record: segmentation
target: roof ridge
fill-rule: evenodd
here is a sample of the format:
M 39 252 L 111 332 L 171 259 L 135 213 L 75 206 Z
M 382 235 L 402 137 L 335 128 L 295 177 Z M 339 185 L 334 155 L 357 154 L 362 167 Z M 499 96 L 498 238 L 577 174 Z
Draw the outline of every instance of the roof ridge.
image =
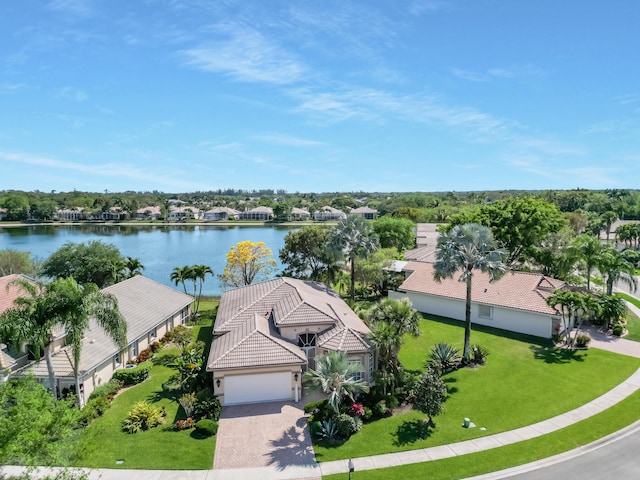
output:
M 240 314 L 245 312 L 249 309 L 255 305 L 261 300 L 270 294 L 283 284 L 286 283 L 282 277 L 276 277 L 276 278 L 255 284 L 246 285 L 230 291 L 228 292 L 237 292 L 238 290 L 247 289 L 252 287 L 254 288 L 259 285 L 263 285 L 271 283 L 274 283 L 274 287 L 270 289 L 265 294 L 260 296 L 253 302 L 246 306 L 242 306 L 228 319 L 223 323 L 225 324 L 230 322 L 234 320 Z

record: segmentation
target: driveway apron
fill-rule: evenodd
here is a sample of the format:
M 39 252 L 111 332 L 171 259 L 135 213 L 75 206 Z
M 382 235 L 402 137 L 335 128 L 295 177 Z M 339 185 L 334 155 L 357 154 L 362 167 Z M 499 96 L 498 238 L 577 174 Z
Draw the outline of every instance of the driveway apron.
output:
M 316 461 L 305 416 L 301 406 L 292 402 L 272 402 L 266 403 L 223 407 L 219 423 L 214 460 L 214 469 L 246 468 L 270 466 L 278 468 L 295 465 L 315 465 Z

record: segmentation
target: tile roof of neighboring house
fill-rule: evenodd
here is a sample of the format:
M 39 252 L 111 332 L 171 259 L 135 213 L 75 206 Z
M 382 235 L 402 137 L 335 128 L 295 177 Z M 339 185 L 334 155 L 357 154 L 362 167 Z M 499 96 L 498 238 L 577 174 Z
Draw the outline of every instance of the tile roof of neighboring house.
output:
M 0 313 L 14 306 L 14 300 L 21 296 L 25 293 L 22 288 L 16 285 L 12 285 L 12 282 L 21 279 L 31 281 L 33 281 L 26 276 L 19 274 L 13 274 L 0 277 Z
M 215 339 L 213 343 L 207 367 L 209 369 L 234 368 L 245 368 L 265 366 L 288 365 L 300 365 L 306 363 L 306 356 L 300 348 L 276 336 L 270 331 L 269 320 L 259 314 L 255 313 L 249 317 L 234 330 Z
M 340 213 L 344 214 L 344 212 L 340 210 L 330 206 L 322 206 L 319 211 L 324 212 L 336 213 Z
M 432 263 L 436 262 L 436 251 L 435 246 L 429 246 L 425 245 L 405 252 L 404 256 L 406 260 L 411 260 Z
M 214 334 L 223 334 L 215 339 L 209 356 L 208 365 L 218 365 L 219 356 L 224 348 L 215 344 L 234 345 L 254 330 L 246 326 L 255 318 L 269 319 L 270 333 L 275 340 L 281 341 L 298 351 L 302 352 L 298 347 L 277 336 L 276 327 L 309 326 L 327 327 L 327 331 L 322 334 L 327 348 L 331 349 L 338 345 L 349 351 L 363 351 L 363 345 L 368 346 L 364 337 L 371 331 L 336 293 L 319 284 L 283 277 L 274 279 L 225 292 L 222 296 L 214 327 Z M 248 361 L 257 366 L 261 365 L 258 360 L 244 360 L 236 366 L 242 366 Z M 332 338 L 340 333 L 342 340 Z M 360 337 L 360 341 L 354 341 L 354 337 Z M 227 369 L 233 367 L 229 364 L 225 364 Z
M 293 207 L 291 211 L 292 214 L 295 215 L 302 215 L 309 216 L 310 214 L 311 213 L 307 210 L 302 208 L 294 207 Z
M 178 207 L 170 206 L 170 212 L 173 213 L 198 213 L 201 211 L 196 207 L 190 206 L 182 207 Z
M 362 207 L 355 208 L 350 211 L 350 213 L 355 214 L 375 213 L 378 213 L 378 211 L 367 206 L 360 206 Z
M 430 245 L 434 247 L 437 243 L 437 240 L 440 234 L 437 230 L 440 224 L 432 223 L 419 223 L 416 227 L 416 239 L 417 245 Z
M 161 210 L 159 206 L 148 206 L 146 207 L 138 208 L 135 213 L 142 214 L 157 215 L 161 215 Z
M 225 213 L 229 215 L 238 215 L 240 212 L 237 210 L 227 207 L 215 207 L 205 212 L 206 213 Z
M 271 207 L 263 206 L 259 206 L 249 210 L 244 213 L 262 213 L 273 214 L 273 210 Z
M 140 275 L 138 275 L 119 283 L 103 289 L 103 292 L 112 294 L 118 299 L 118 307 L 127 324 L 127 343 L 129 344 L 181 310 L 193 301 L 192 297 Z M 109 358 L 117 353 L 118 349 L 112 340 L 96 322 L 92 320 L 82 341 L 81 356 L 79 368 L 82 373 L 98 366 Z M 52 356 L 55 360 L 54 367 L 57 376 L 67 376 L 69 360 L 64 360 L 70 353 L 67 347 L 60 350 Z M 41 361 L 25 368 L 33 370 L 39 376 L 41 371 L 47 372 L 45 362 Z
M 472 302 L 546 314 L 555 314 L 555 310 L 547 305 L 545 299 L 552 294 L 554 290 L 561 288 L 565 285 L 562 281 L 538 274 L 522 272 L 508 272 L 499 280 L 490 283 L 488 274 L 474 270 L 472 284 Z M 466 296 L 466 283 L 458 281 L 459 275 L 455 274 L 452 279 L 445 279 L 437 283 L 433 278 L 434 265 L 430 263 L 418 262 L 409 262 L 404 270 L 411 273 L 398 289 L 402 291 L 408 291 L 443 297 L 465 300 Z

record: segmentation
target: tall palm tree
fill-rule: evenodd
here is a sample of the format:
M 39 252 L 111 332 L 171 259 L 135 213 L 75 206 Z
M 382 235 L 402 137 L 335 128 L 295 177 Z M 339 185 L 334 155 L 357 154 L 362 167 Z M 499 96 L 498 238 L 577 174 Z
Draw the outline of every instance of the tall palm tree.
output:
M 398 353 L 402 344 L 402 336 L 398 334 L 397 329 L 389 323 L 382 321 L 375 321 L 369 324 L 371 332 L 367 338 L 376 351 L 378 380 L 382 383 L 385 395 L 388 386 L 393 386 L 397 378 L 400 367 L 398 359 Z
M 372 252 L 378 248 L 378 244 L 377 237 L 369 223 L 362 216 L 356 215 L 350 215 L 345 218 L 341 219 L 331 232 L 328 241 L 330 248 L 337 252 L 341 252 L 348 260 L 350 264 L 350 295 L 351 301 L 355 301 L 355 258 L 365 258 Z
M 191 268 L 193 267 L 187 266 L 181 267 L 175 267 L 171 273 L 170 278 L 175 284 L 177 286 L 182 283 L 185 295 L 187 292 L 186 285 L 186 281 L 191 280 Z
M 356 394 L 369 392 L 369 385 L 366 381 L 355 379 L 356 367 L 348 362 L 348 358 L 345 352 L 339 352 L 331 351 L 327 354 L 322 356 L 316 360 L 316 369 L 310 369 L 304 373 L 304 377 L 308 382 L 307 390 L 320 390 L 329 396 L 329 403 L 337 413 L 344 397 L 348 397 L 353 401 Z
M 487 227 L 471 223 L 455 226 L 447 233 L 439 237 L 436 252 L 436 261 L 434 265 L 434 280 L 439 282 L 447 278 L 452 278 L 456 272 L 460 272 L 459 281 L 466 281 L 465 331 L 463 357 L 463 362 L 468 362 L 470 357 L 471 309 L 472 277 L 475 269 L 489 274 L 490 281 L 497 280 L 503 276 L 507 268 L 503 260 L 505 255 L 504 251 L 497 249 L 491 230 Z
M 0 340 L 20 347 L 25 343 L 30 345 L 37 360 L 44 354 L 49 380 L 49 386 L 53 395 L 57 393 L 55 387 L 55 374 L 52 361 L 52 343 L 53 339 L 52 332 L 59 320 L 58 311 L 60 307 L 60 303 L 56 297 L 50 295 L 46 283 L 34 283 L 25 279 L 16 279 L 9 284 L 22 290 L 24 294 L 14 300 L 14 306 L 4 311 L 0 316 Z
M 614 285 L 620 281 L 626 283 L 634 293 L 637 289 L 637 281 L 634 276 L 635 272 L 635 268 L 632 264 L 625 260 L 620 252 L 610 246 L 602 250 L 597 260 L 597 269 L 602 273 L 606 280 L 606 294 L 612 295 Z
M 58 313 L 59 322 L 63 326 L 66 333 L 67 344 L 71 346 L 76 390 L 80 407 L 84 405 L 84 399 L 80 393 L 79 368 L 82 346 L 82 340 L 92 320 L 113 340 L 120 350 L 125 349 L 127 342 L 126 335 L 127 325 L 118 308 L 117 299 L 112 295 L 101 291 L 95 284 L 79 285 L 72 277 L 55 280 L 49 287 L 51 294 L 59 298 L 63 306 Z
M 145 267 L 144 266 L 139 259 L 128 256 L 125 258 L 125 262 L 126 278 L 131 278 L 137 275 L 141 275 L 142 271 Z
M 194 296 L 196 299 L 195 307 L 193 313 L 194 317 L 198 313 L 203 285 L 207 274 L 214 275 L 213 270 L 208 266 L 200 264 L 197 264 L 190 267 L 191 269 L 190 275 L 191 279 L 194 283 Z M 199 284 L 199 290 L 196 296 L 196 289 Z
M 571 248 L 575 253 L 585 264 L 585 271 L 587 278 L 587 290 L 590 290 L 590 278 L 592 273 L 598 262 L 599 255 L 602 253 L 603 247 L 598 238 L 589 234 L 580 234 L 573 240 Z

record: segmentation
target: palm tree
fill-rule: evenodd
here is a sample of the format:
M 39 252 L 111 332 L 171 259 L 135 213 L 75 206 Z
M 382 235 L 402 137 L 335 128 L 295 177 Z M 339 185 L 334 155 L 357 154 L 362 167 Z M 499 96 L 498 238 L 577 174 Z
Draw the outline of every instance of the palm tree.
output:
M 321 357 L 316 360 L 316 369 L 310 369 L 304 373 L 304 379 L 309 382 L 307 390 L 320 390 L 329 396 L 329 403 L 337 413 L 343 398 L 348 397 L 353 401 L 356 394 L 369 392 L 369 384 L 363 380 L 356 379 L 355 374 L 357 371 L 355 365 L 350 364 L 347 356 L 345 352 L 330 351 L 329 353 Z
M 573 342 L 580 328 L 582 317 L 584 313 L 594 310 L 597 308 L 592 296 L 590 294 L 577 291 L 565 290 L 557 290 L 546 299 L 546 303 L 552 308 L 559 309 L 563 320 L 565 333 L 568 335 L 569 341 L 567 342 L 570 347 L 573 347 Z M 575 323 L 577 327 L 576 335 L 571 335 Z
M 46 284 L 42 283 L 34 283 L 25 279 L 16 279 L 9 284 L 23 290 L 25 294 L 14 300 L 14 306 L 4 311 L 0 316 L 0 340 L 7 343 L 11 343 L 19 347 L 25 343 L 30 344 L 36 358 L 38 361 L 43 352 L 48 373 L 50 390 L 56 397 L 55 376 L 52 360 L 52 332 L 59 319 L 57 312 L 60 307 L 58 299 L 50 294 Z
M 92 320 L 117 344 L 119 350 L 125 349 L 127 342 L 126 335 L 127 325 L 118 308 L 117 299 L 112 295 L 101 291 L 95 284 L 79 285 L 72 277 L 55 280 L 49 287 L 51 294 L 59 298 L 63 306 L 58 313 L 60 322 L 66 333 L 67 344 L 71 346 L 74 374 L 79 405 L 82 409 L 84 400 L 80 393 L 79 369 L 82 346 L 82 340 Z
M 623 258 L 622 254 L 614 248 L 608 247 L 603 250 L 598 257 L 597 269 L 602 273 L 606 280 L 606 294 L 612 295 L 614 285 L 620 281 L 627 284 L 634 293 L 637 289 L 637 281 L 634 276 L 635 272 L 635 267 Z
M 194 296 L 196 299 L 195 308 L 193 312 L 194 317 L 198 313 L 202 290 L 205 279 L 207 274 L 214 275 L 213 270 L 209 266 L 198 264 L 191 267 L 190 276 L 194 283 Z M 199 289 L 196 297 L 196 286 L 199 285 Z
M 191 268 L 193 267 L 187 266 L 181 267 L 175 267 L 171 273 L 170 278 L 175 284 L 177 286 L 182 283 L 185 295 L 187 293 L 186 286 L 185 282 L 191 279 Z
M 376 351 L 378 379 L 382 383 L 385 395 L 388 387 L 393 387 L 398 375 L 400 367 L 398 359 L 398 353 L 402 344 L 402 336 L 398 334 L 397 329 L 389 323 L 382 321 L 370 322 L 370 332 L 368 339 Z
M 598 238 L 588 234 L 580 234 L 572 241 L 572 249 L 579 258 L 585 262 L 585 271 L 587 278 L 587 290 L 590 290 L 590 279 L 592 271 L 598 262 L 598 258 L 603 248 Z
M 350 215 L 345 218 L 341 219 L 331 232 L 328 240 L 328 244 L 333 251 L 340 252 L 346 256 L 349 261 L 351 278 L 350 282 L 350 296 L 352 303 L 355 299 L 355 258 L 365 258 L 372 252 L 378 248 L 377 237 L 369 224 L 362 216 L 356 215 Z
M 131 278 L 137 275 L 141 275 L 142 271 L 145 267 L 142 264 L 139 259 L 128 256 L 125 258 L 125 262 L 126 278 Z
M 601 216 L 602 222 L 605 228 L 606 234 L 606 242 L 609 243 L 609 240 L 611 231 L 611 227 L 614 222 L 618 220 L 618 216 L 616 212 L 612 211 L 606 211 Z
M 503 261 L 505 253 L 497 248 L 491 230 L 487 227 L 471 223 L 455 226 L 447 233 L 439 237 L 436 252 L 436 261 L 434 265 L 434 280 L 439 282 L 446 278 L 452 278 L 456 272 L 461 271 L 459 281 L 466 281 L 465 332 L 463 358 L 464 363 L 469 362 L 470 354 L 471 312 L 471 293 L 473 270 L 479 270 L 489 274 L 490 282 L 502 277 L 506 271 L 506 266 Z
M 602 295 L 599 299 L 599 311 L 601 319 L 609 326 L 616 324 L 619 320 L 625 316 L 627 308 L 624 301 L 621 297 L 610 295 Z

